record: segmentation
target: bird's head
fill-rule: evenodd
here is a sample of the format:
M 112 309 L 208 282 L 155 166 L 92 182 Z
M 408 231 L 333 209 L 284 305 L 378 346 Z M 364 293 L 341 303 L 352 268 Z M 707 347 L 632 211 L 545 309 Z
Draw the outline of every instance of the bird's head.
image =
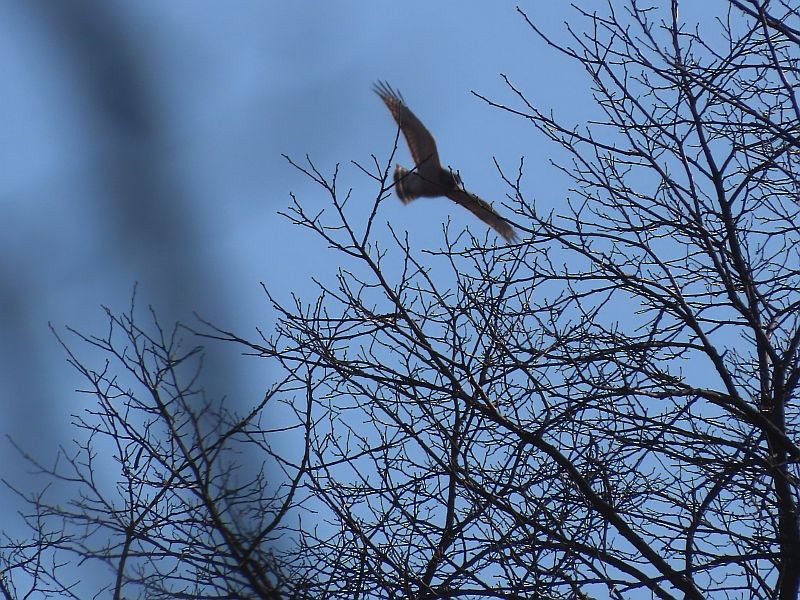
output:
M 460 176 L 458 172 L 453 170 L 451 167 L 447 169 L 442 171 L 443 182 L 447 187 L 455 189 L 456 188 L 463 188 L 463 183 Z

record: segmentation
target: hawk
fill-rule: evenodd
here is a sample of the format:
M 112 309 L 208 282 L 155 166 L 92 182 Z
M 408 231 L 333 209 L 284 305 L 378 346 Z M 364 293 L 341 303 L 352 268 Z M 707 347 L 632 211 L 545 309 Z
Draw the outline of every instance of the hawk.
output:
M 512 226 L 496 213 L 488 202 L 465 190 L 459 176 L 451 171 L 441 166 L 434 138 L 422 123 L 406 105 L 402 95 L 385 82 L 377 82 L 373 89 L 386 105 L 397 123 L 405 138 L 415 165 L 414 170 L 408 170 L 398 164 L 395 168 L 394 177 L 396 193 L 404 205 L 419 197 L 430 197 L 445 196 L 467 209 L 498 232 L 506 241 L 511 242 L 518 238 Z

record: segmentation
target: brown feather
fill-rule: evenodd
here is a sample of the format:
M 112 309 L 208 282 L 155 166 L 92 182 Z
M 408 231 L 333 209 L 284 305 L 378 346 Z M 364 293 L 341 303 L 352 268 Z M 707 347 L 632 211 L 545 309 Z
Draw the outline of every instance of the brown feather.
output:
M 422 196 L 433 197 L 445 195 L 445 189 L 424 178 L 416 171 L 410 171 L 397 164 L 394 173 L 395 190 L 399 198 L 405 204 L 413 200 Z
M 463 189 L 460 184 L 460 179 L 450 171 L 441 168 L 434 138 L 421 122 L 406 105 L 400 93 L 394 90 L 388 83 L 379 81 L 373 88 L 389 109 L 405 138 L 416 166 L 412 172 L 396 164 L 394 173 L 395 191 L 402 202 L 407 203 L 421 196 L 431 197 L 445 196 L 469 210 L 479 218 L 497 231 L 507 242 L 515 242 L 518 238 L 516 232 L 510 224 L 491 208 L 490 204 L 477 196 Z
M 401 130 L 405 138 L 418 172 L 424 177 L 428 177 L 438 172 L 441 167 L 434 138 L 421 122 L 406 105 L 401 95 L 385 82 L 378 82 L 373 88 L 388 108 Z
M 517 241 L 518 237 L 512 226 L 495 211 L 488 202 L 473 194 L 463 190 L 458 189 L 447 193 L 447 197 L 469 210 L 480 219 L 497 231 L 506 241 L 511 242 Z

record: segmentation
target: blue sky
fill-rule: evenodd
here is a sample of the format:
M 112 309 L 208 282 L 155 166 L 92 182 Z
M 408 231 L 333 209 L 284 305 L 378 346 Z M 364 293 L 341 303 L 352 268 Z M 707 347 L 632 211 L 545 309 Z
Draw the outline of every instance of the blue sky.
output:
M 311 274 L 333 270 L 335 256 L 277 214 L 295 193 L 307 207 L 322 206 L 327 199 L 281 157 L 282 152 L 301 160 L 307 152 L 325 173 L 342 162 L 342 185 L 360 190 L 367 182 L 348 162 L 388 158 L 396 130 L 385 108 L 369 88 L 376 79 L 390 80 L 437 137 L 442 160 L 460 170 L 472 189 L 491 200 L 502 191 L 491 157 L 512 166 L 525 154 L 530 178 L 548 173 L 544 150 L 525 124 L 483 104 L 469 90 L 509 100 L 499 73 L 508 73 L 538 101 L 578 113 L 587 106 L 566 82 L 580 73 L 542 46 L 510 5 L 475 2 L 274 2 L 238 0 L 233 3 L 154 0 L 110 3 L 79 0 L 66 2 L 0 2 L 0 76 L 5 83 L 0 99 L 0 218 L 5 225 L 0 247 L 6 259 L 0 267 L 0 387 L 3 430 L 20 439 L 59 439 L 70 414 L 87 400 L 71 392 L 79 383 L 47 328 L 69 324 L 86 333 L 105 329 L 101 303 L 117 310 L 125 309 L 136 281 L 141 306 L 151 302 L 165 321 L 190 319 L 194 309 L 216 322 L 246 330 L 269 326 L 271 316 L 258 285 L 263 280 L 278 292 L 303 291 Z M 412 241 L 425 247 L 441 244 L 441 223 L 451 214 L 455 226 L 480 227 L 470 214 L 456 211 L 444 200 L 406 207 L 390 201 L 382 218 L 411 231 Z M 250 380 L 249 366 L 227 356 L 219 386 L 232 395 L 230 384 Z M 530 13 L 549 29 L 558 31 L 566 13 L 559 7 L 534 3 Z M 536 185 L 536 194 L 547 195 L 552 189 Z M 404 146 L 397 160 L 410 163 Z
M 259 327 L 268 331 L 273 317 L 258 284 L 264 280 L 278 296 L 311 294 L 310 277 L 334 271 L 336 255 L 278 215 L 294 192 L 308 210 L 327 205 L 326 196 L 280 157 L 283 152 L 301 161 L 307 153 L 325 174 L 342 163 L 341 187 L 354 189 L 354 204 L 371 202 L 372 186 L 348 161 L 368 162 L 373 153 L 384 163 L 392 148 L 396 126 L 370 86 L 378 79 L 388 79 L 436 136 L 443 162 L 459 169 L 470 189 L 495 202 L 506 193 L 491 160 L 513 169 L 524 154 L 528 192 L 546 205 L 565 197 L 567 182 L 546 162 L 553 152 L 525 121 L 489 107 L 470 93 L 471 89 L 503 102 L 514 101 L 499 75 L 505 72 L 535 102 L 578 124 L 595 109 L 583 73 L 536 37 L 510 3 L 467 0 L 389 2 L 369 0 L 319 2 L 152 0 L 33 2 L 0 1 L 0 127 L 4 139 L 0 147 L 0 253 L 0 429 L 45 459 L 71 437 L 69 414 L 80 411 L 89 399 L 73 392 L 81 384 L 47 327 L 70 325 L 83 332 L 103 332 L 107 323 L 100 304 L 124 311 L 136 281 L 140 307 L 151 303 L 164 321 L 192 321 L 192 310 L 225 327 L 249 334 Z M 408 232 L 417 248 L 442 245 L 442 223 L 450 216 L 454 227 L 482 233 L 482 223 L 442 199 L 404 207 L 397 201 L 386 203 L 381 218 Z M 247 401 L 271 381 L 262 364 L 229 353 L 211 353 L 209 390 Z M 521 6 L 546 31 L 562 36 L 564 20 L 574 15 L 567 2 L 521 2 Z M 23 469 L 3 439 L 1 477 L 16 479 Z M 410 165 L 404 145 L 397 161 Z

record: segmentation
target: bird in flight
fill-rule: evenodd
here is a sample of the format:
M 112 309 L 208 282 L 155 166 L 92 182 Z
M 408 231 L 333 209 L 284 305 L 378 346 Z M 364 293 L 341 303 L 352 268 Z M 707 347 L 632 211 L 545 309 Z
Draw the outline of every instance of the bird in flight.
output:
M 373 89 L 386 105 L 397 123 L 405 138 L 415 165 L 413 170 L 406 169 L 398 164 L 395 168 L 394 177 L 396 193 L 404 205 L 419 197 L 430 197 L 445 196 L 467 209 L 498 232 L 508 243 L 517 240 L 517 235 L 511 225 L 496 213 L 488 202 L 465 190 L 459 176 L 451 171 L 441 166 L 434 138 L 422 123 L 407 106 L 402 96 L 386 82 L 378 82 Z

